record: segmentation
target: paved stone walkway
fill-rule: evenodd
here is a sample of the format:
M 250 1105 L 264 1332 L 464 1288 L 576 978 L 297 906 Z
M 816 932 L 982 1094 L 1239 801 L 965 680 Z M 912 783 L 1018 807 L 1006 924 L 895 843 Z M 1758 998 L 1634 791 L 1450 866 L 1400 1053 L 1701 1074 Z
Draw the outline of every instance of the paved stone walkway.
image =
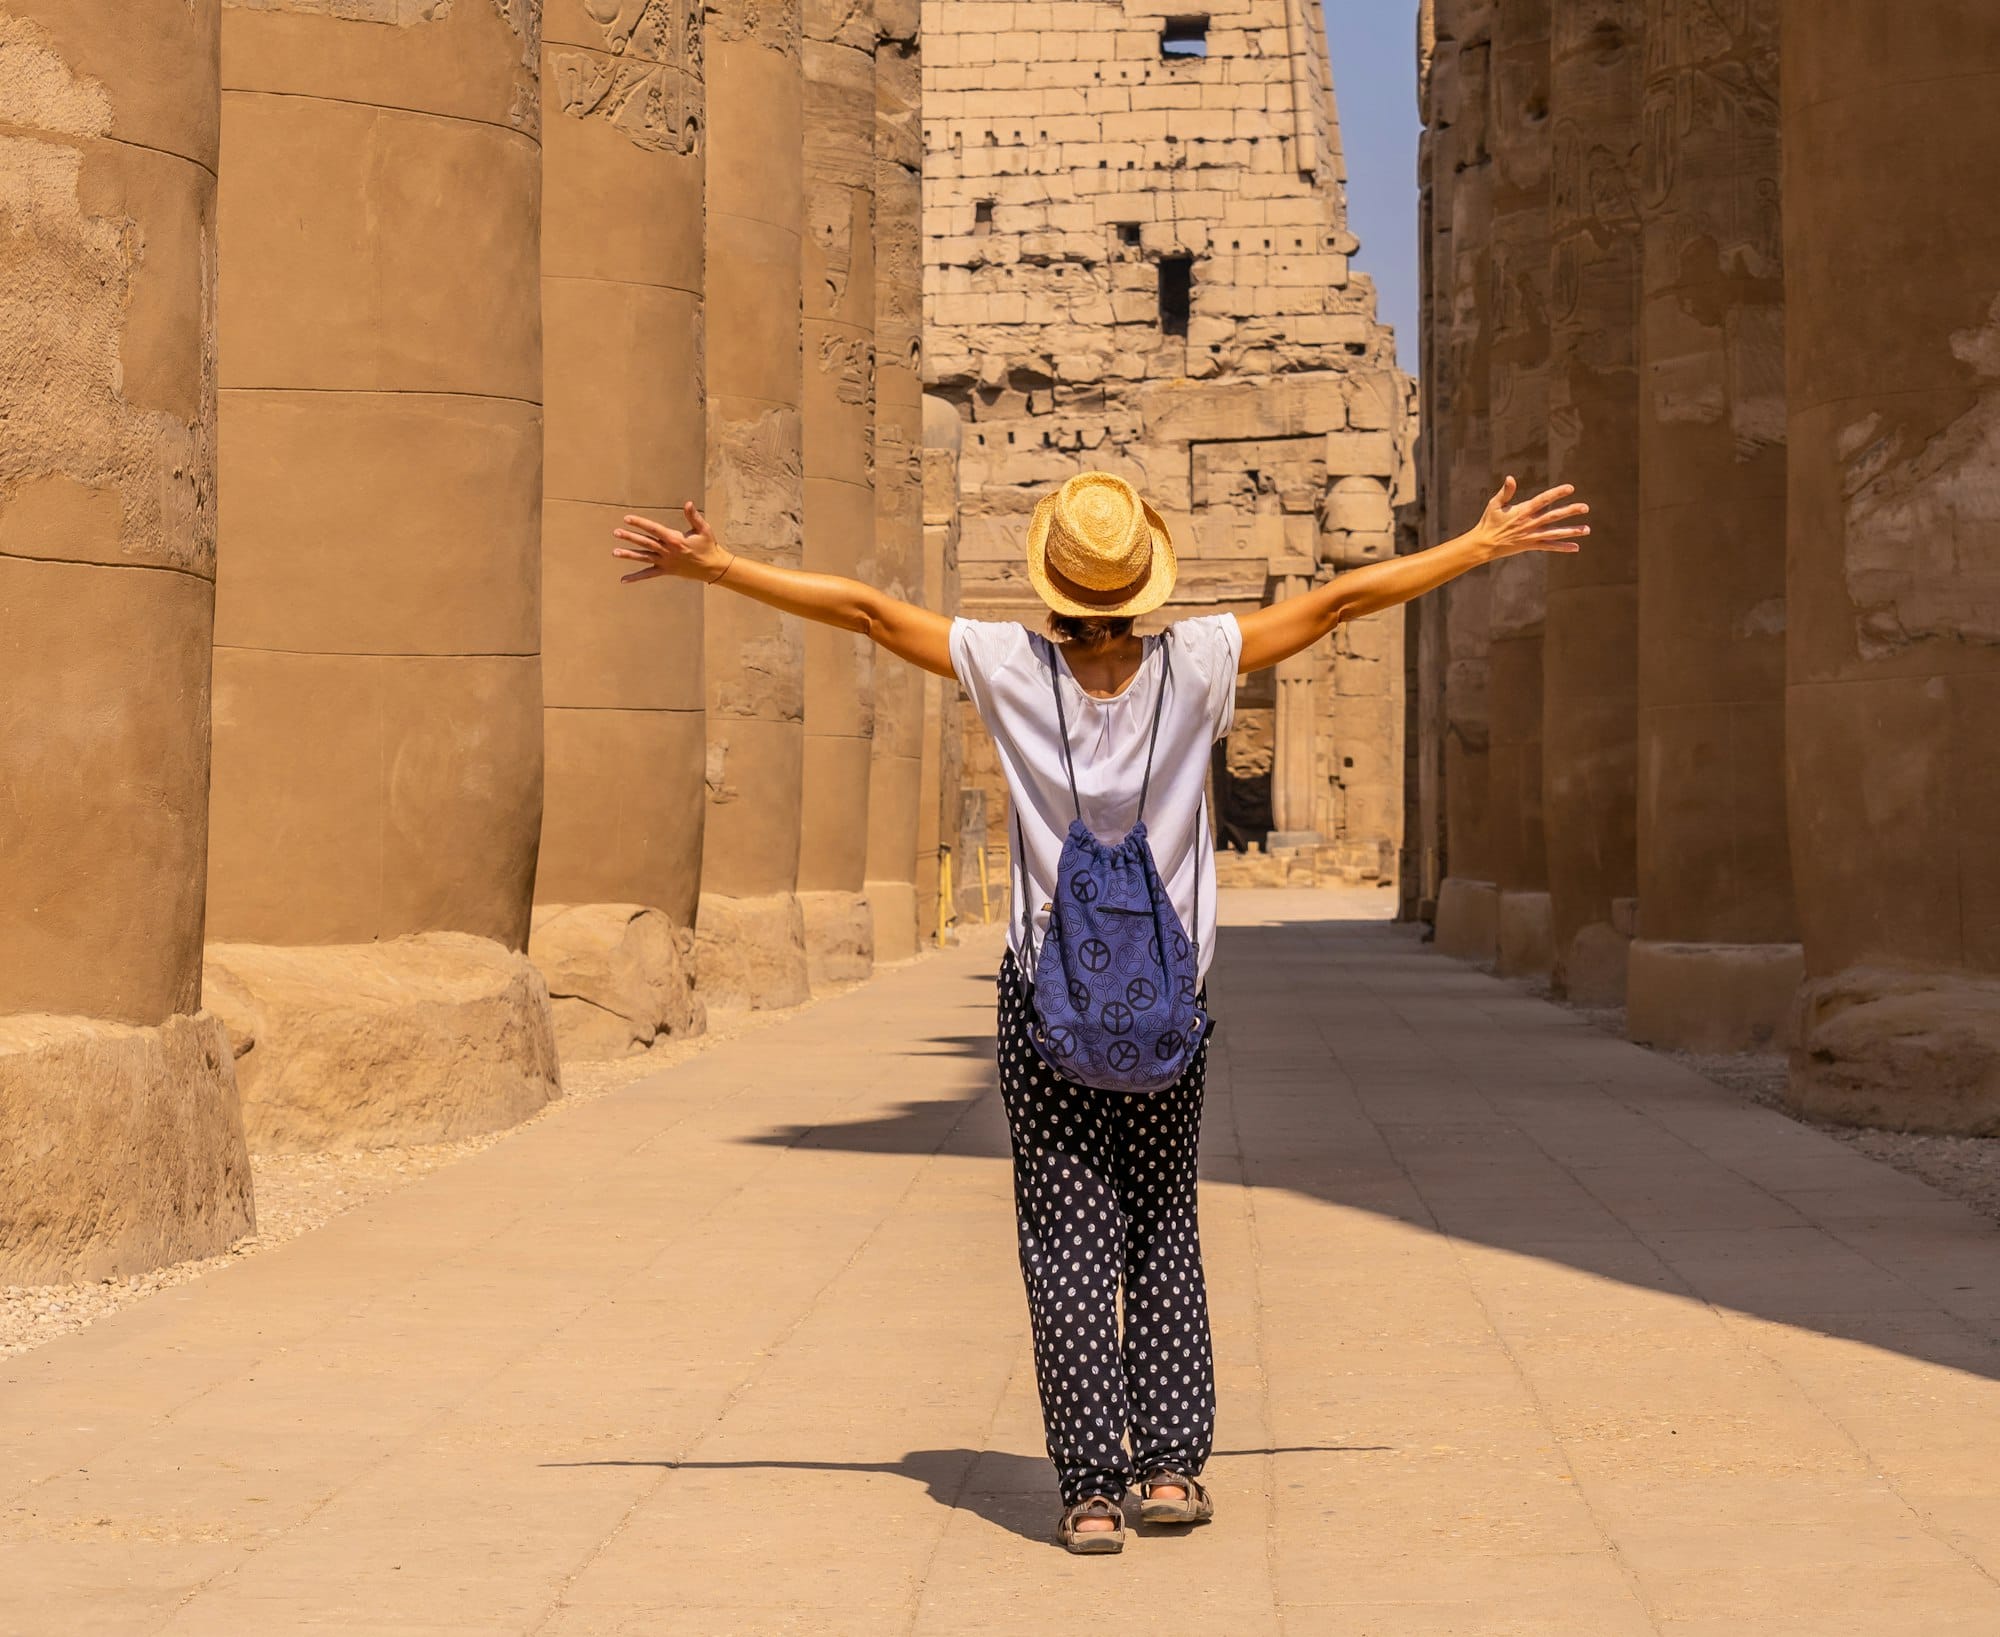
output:
M 1994 1637 L 2000 1612 L 2000 1234 L 1922 1185 L 1418 946 L 1360 894 L 1230 894 L 1205 1145 L 1204 1212 L 1222 1397 L 1216 1525 L 1186 1538 L 1136 1538 L 1122 1559 L 1072 1560 L 1045 1542 L 1053 1516 L 1014 1258 L 1003 1128 L 989 1076 L 991 942 L 914 965 L 525 1132 L 306 1237 L 0 1367 L 0 1630 L 10 1634 L 740 1637 L 1142 1631 L 1345 1637 L 1626 1637 Z

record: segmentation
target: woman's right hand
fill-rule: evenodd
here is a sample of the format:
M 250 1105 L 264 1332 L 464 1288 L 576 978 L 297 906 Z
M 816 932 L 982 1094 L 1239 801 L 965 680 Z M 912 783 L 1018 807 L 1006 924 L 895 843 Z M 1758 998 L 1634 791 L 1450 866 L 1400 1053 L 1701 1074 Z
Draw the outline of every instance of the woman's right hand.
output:
M 687 525 L 685 530 L 673 529 L 644 516 L 628 515 L 624 520 L 626 527 L 613 530 L 614 537 L 628 544 L 613 549 L 614 556 L 648 565 L 621 578 L 628 584 L 660 577 L 673 577 L 713 582 L 726 571 L 734 556 L 718 541 L 705 517 L 691 500 L 682 506 Z
M 1587 503 L 1560 504 L 1576 493 L 1574 485 L 1559 485 L 1516 505 L 1517 481 L 1508 475 L 1469 536 L 1488 560 L 1534 551 L 1575 554 L 1591 531 L 1588 525 L 1576 522 L 1591 511 Z

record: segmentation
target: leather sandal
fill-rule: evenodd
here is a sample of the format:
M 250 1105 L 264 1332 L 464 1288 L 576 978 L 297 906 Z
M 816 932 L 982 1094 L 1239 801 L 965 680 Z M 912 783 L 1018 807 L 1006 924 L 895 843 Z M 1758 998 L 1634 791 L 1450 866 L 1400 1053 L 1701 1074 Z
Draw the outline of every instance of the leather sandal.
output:
M 1125 1544 L 1125 1519 L 1122 1509 L 1107 1497 L 1093 1496 L 1067 1508 L 1061 1515 L 1056 1538 L 1070 1553 L 1081 1555 L 1102 1555 L 1122 1552 Z M 1111 1520 L 1111 1529 L 1081 1530 L 1076 1525 L 1085 1518 Z
M 1214 1514 L 1213 1501 L 1205 1488 L 1198 1480 L 1169 1470 L 1162 1470 L 1152 1474 L 1139 1485 L 1141 1521 L 1148 1524 L 1191 1525 L 1210 1522 Z M 1153 1498 L 1153 1489 L 1164 1486 L 1179 1487 L 1185 1492 L 1181 1499 Z

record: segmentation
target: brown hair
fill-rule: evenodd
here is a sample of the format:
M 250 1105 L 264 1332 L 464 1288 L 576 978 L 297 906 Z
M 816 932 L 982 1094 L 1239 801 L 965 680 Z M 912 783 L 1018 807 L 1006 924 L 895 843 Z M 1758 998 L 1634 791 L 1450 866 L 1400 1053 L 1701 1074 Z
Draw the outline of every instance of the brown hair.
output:
M 1132 616 L 1077 616 L 1051 611 L 1048 618 L 1048 630 L 1056 640 L 1066 645 L 1073 644 L 1086 651 L 1098 649 L 1129 635 L 1134 623 Z

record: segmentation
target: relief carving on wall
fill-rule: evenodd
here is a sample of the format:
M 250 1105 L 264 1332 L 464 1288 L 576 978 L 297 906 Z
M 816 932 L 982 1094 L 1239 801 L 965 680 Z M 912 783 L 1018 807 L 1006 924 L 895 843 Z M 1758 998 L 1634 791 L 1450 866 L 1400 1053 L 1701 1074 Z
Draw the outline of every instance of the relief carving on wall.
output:
M 551 69 L 557 106 L 572 117 L 604 119 L 639 148 L 688 156 L 699 153 L 705 117 L 702 75 L 702 7 L 699 0 L 583 0 L 584 8 L 603 33 L 606 56 L 582 50 L 552 54 Z
M 1893 409 L 1871 411 L 1842 430 L 1840 442 L 1845 506 L 1845 579 L 1854 610 L 1857 651 L 1868 660 L 1886 659 L 1922 641 L 1939 639 L 1982 644 L 2000 643 L 2000 572 L 1982 546 L 2000 527 L 2000 296 L 1995 296 L 1987 323 L 1952 334 L 1951 351 L 1968 369 L 1968 402 L 1957 418 L 1928 433 L 1897 420 Z
M 724 0 L 711 0 L 708 10 L 708 25 L 717 39 L 727 43 L 747 41 L 790 56 L 798 56 L 800 49 L 800 9 L 795 0 Z

